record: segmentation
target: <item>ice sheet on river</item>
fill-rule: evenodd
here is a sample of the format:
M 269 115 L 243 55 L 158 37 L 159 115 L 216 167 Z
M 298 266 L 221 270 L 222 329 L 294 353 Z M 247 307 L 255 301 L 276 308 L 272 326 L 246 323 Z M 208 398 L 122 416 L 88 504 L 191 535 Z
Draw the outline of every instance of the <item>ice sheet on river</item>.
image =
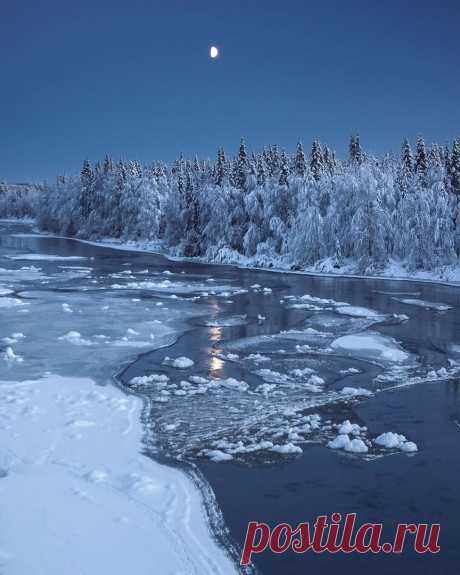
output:
M 404 304 L 411 305 L 424 308 L 425 309 L 437 311 L 447 311 L 453 307 L 444 303 L 432 302 L 419 299 L 409 298 L 392 298 Z
M 86 260 L 87 258 L 83 256 L 62 256 L 49 254 L 45 254 L 27 253 L 29 254 L 11 255 L 7 255 L 8 259 L 14 260 L 37 261 L 47 261 L 51 262 L 62 261 L 73 261 Z
M 143 281 L 129 281 L 123 284 L 117 283 L 112 284 L 111 288 L 115 290 L 139 290 L 163 293 L 184 294 L 190 294 L 197 293 L 203 296 L 216 295 L 223 297 L 228 297 L 239 293 L 243 293 L 247 290 L 238 289 L 230 285 L 208 284 L 210 283 L 195 281 L 185 281 L 165 279 L 157 278 L 159 279 L 151 279 Z

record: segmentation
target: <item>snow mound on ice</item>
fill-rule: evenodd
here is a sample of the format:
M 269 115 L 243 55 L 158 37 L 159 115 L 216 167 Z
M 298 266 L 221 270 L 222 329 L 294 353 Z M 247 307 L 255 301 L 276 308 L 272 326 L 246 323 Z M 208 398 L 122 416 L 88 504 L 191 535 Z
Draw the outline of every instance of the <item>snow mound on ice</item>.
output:
M 81 334 L 77 331 L 70 331 L 57 339 L 61 340 L 66 341 L 75 345 L 86 346 L 90 346 L 95 345 L 95 342 L 82 338 Z
M 327 446 L 332 449 L 342 449 L 348 452 L 355 453 L 367 453 L 369 449 L 365 442 L 359 438 L 355 438 L 351 440 L 347 434 L 340 433 L 336 438 L 328 442 Z
M 387 432 L 380 435 L 374 439 L 374 443 L 378 445 L 387 449 L 398 449 L 405 452 L 414 452 L 418 451 L 417 445 L 413 442 L 408 441 L 405 436 L 395 433 L 391 432 Z
M 338 338 L 331 343 L 331 347 L 336 350 L 342 352 L 358 357 L 366 358 L 395 363 L 401 363 L 407 361 L 411 355 L 405 352 L 393 338 L 375 333 L 367 332 L 363 332 L 344 336 Z
M 193 366 L 195 362 L 191 359 L 187 357 L 183 356 L 173 359 L 166 356 L 163 363 L 172 367 L 180 369 L 187 369 Z
M 282 454 L 288 455 L 293 454 L 299 454 L 303 452 L 302 448 L 292 443 L 285 443 L 287 444 L 278 445 L 274 445 L 270 450 L 277 453 Z
M 157 374 L 156 373 L 146 376 L 138 376 L 131 379 L 130 382 L 133 385 L 137 385 L 141 386 L 144 385 L 148 385 L 152 383 L 162 383 L 166 384 L 169 380 L 168 376 L 164 374 Z
M 213 462 L 218 462 L 229 461 L 233 459 L 233 456 L 220 450 L 206 450 L 202 453 Z

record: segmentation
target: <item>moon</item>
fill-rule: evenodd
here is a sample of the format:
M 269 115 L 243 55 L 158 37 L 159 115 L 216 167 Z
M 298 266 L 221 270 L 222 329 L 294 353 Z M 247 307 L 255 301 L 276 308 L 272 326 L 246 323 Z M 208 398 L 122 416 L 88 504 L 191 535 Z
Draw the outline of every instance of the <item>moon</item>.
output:
M 213 59 L 217 58 L 219 54 L 219 51 L 217 47 L 215 46 L 211 46 L 210 49 L 210 57 Z

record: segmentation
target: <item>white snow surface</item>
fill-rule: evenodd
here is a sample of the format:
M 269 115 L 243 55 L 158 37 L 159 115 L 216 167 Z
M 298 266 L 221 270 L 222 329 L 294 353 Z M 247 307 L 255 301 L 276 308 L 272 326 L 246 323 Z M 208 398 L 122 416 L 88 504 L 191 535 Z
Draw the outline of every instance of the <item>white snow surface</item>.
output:
M 392 432 L 387 432 L 378 436 L 374 441 L 375 444 L 388 449 L 398 449 L 404 452 L 414 452 L 418 451 L 417 445 L 413 442 L 408 441 L 405 436 Z
M 373 310 L 368 308 L 356 306 L 349 305 L 337 307 L 335 311 L 343 315 L 347 315 L 353 317 L 373 318 L 377 318 L 386 315 Z
M 87 258 L 83 256 L 63 256 L 46 254 L 42 254 L 30 253 L 31 254 L 11 255 L 7 255 L 6 258 L 13 260 L 39 261 L 75 261 L 86 260 Z
M 409 360 L 409 354 L 403 350 L 393 338 L 370 332 L 363 332 L 354 334 L 342 336 L 332 342 L 331 347 L 336 350 L 351 353 L 356 356 L 396 363 L 400 363 Z
M 183 356 L 173 359 L 166 356 L 164 360 L 164 363 L 170 365 L 175 368 L 180 369 L 187 369 L 193 366 L 194 365 L 194 361 L 190 358 Z
M 202 497 L 190 478 L 183 471 L 163 466 L 140 454 L 142 434 L 140 421 L 141 401 L 133 396 L 126 396 L 112 386 L 99 387 L 90 379 L 49 375 L 39 380 L 19 382 L 0 382 L 0 444 L 9 448 L 0 451 L 0 510 L 3 525 L 0 546 L 1 571 L 6 575 L 99 575 L 103 573 L 122 575 L 133 572 L 137 575 L 166 574 L 208 575 L 237 573 L 236 568 L 221 548 L 214 542 L 205 519 Z

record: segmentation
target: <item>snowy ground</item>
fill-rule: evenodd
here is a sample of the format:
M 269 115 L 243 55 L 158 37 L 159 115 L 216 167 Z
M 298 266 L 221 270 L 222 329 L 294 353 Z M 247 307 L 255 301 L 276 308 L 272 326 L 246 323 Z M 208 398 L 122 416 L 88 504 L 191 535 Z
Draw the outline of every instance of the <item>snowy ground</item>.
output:
M 48 375 L 37 381 L 0 382 L 0 443 L 2 447 L 0 463 L 0 514 L 3 524 L 0 541 L 0 572 L 15 575 L 33 574 L 37 575 L 124 574 L 218 574 L 237 573 L 232 563 L 211 538 L 200 493 L 186 475 L 179 470 L 163 466 L 140 454 L 142 431 L 140 423 L 141 401 L 133 396 L 128 397 L 112 386 L 98 386 L 88 378 L 70 378 Z

